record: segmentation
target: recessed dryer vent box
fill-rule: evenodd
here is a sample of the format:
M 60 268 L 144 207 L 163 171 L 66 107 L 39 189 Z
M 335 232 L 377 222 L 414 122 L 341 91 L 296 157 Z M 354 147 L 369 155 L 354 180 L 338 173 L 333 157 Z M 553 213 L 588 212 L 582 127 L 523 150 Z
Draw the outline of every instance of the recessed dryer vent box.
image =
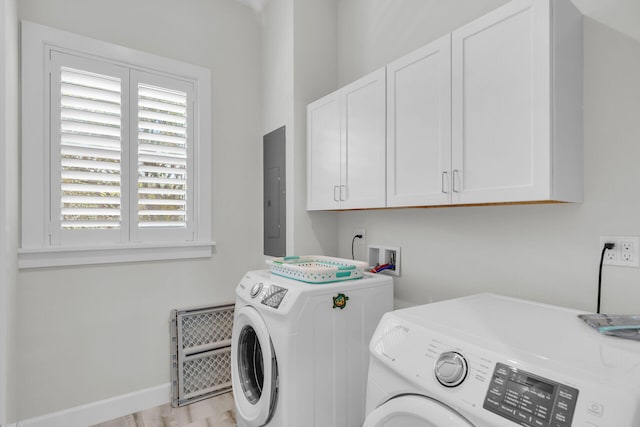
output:
M 379 273 L 395 276 L 400 276 L 400 247 L 394 246 L 368 245 L 368 263 L 370 267 L 374 267 L 387 264 L 393 264 L 396 268 L 383 270 Z

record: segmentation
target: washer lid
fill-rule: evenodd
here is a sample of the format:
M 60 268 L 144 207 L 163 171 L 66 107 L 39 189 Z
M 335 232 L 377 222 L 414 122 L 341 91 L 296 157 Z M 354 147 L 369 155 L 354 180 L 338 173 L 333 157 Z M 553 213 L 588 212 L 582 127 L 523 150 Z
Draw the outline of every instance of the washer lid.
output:
M 364 427 L 472 427 L 474 426 L 452 409 L 436 401 L 423 396 L 411 395 L 404 395 L 392 399 L 377 408 L 368 415 L 363 426 Z
M 277 364 L 269 333 L 265 323 L 261 316 L 253 307 L 245 306 L 238 310 L 235 317 L 232 334 L 232 381 L 238 417 L 243 419 L 248 427 L 258 427 L 267 423 L 273 415 L 277 398 Z

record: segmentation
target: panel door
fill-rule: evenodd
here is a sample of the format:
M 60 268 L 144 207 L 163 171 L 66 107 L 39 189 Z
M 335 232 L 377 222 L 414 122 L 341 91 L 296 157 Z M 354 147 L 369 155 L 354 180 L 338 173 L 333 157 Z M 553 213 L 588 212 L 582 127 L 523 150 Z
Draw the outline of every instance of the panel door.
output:
M 340 113 L 340 95 L 337 91 L 308 105 L 307 112 L 307 210 L 339 209 L 340 205 L 340 169 L 341 142 Z
M 549 1 L 515 0 L 452 33 L 452 79 L 453 203 L 470 203 L 528 201 L 548 198 L 550 193 L 550 49 Z
M 283 126 L 263 136 L 263 242 L 264 254 L 269 256 L 282 257 L 286 255 L 286 128 Z
M 451 39 L 448 35 L 392 63 L 387 66 L 387 206 L 447 205 L 450 201 L 451 137 Z
M 386 202 L 386 70 L 382 68 L 344 87 L 341 91 L 342 123 L 342 149 L 341 153 L 342 167 L 342 181 L 340 190 L 341 208 L 350 209 L 384 207 Z

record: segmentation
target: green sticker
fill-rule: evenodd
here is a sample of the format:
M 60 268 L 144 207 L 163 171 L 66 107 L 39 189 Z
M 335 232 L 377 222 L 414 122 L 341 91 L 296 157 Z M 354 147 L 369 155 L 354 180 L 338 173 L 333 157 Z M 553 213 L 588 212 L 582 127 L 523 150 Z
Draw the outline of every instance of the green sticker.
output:
M 339 293 L 337 296 L 333 297 L 333 309 L 337 308 L 344 309 L 346 306 L 347 302 L 349 299 L 349 297 L 342 293 Z

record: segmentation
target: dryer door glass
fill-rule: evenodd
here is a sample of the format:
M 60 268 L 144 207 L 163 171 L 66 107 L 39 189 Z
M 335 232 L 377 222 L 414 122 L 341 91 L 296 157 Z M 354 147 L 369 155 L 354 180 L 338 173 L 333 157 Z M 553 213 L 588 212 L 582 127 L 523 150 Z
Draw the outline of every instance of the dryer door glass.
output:
M 264 369 L 262 349 L 256 333 L 252 327 L 247 325 L 241 331 L 237 343 L 238 347 L 238 366 L 240 381 L 244 394 L 247 399 L 251 404 L 254 404 L 261 398 L 264 381 Z
M 405 395 L 400 397 L 394 398 L 377 408 L 368 415 L 366 419 L 363 427 L 472 427 L 474 426 L 452 409 L 433 400 L 423 396 L 409 395 Z
M 260 427 L 268 423 L 274 413 L 276 407 L 278 394 L 278 372 L 276 358 L 268 328 L 258 311 L 249 306 L 236 309 L 233 326 L 231 351 L 232 355 L 232 382 L 236 405 L 236 415 L 241 422 L 237 423 L 247 427 Z

